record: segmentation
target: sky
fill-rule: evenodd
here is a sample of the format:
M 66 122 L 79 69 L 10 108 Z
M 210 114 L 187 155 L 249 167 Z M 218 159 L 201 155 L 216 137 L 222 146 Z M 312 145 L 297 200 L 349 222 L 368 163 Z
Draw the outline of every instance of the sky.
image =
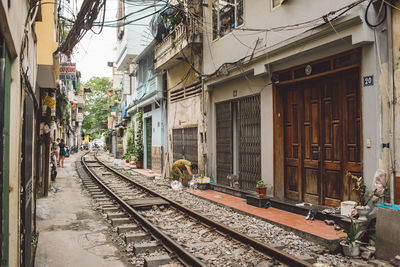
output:
M 92 77 L 112 77 L 112 68 L 107 66 L 107 62 L 116 62 L 117 40 L 117 35 L 116 28 L 104 27 L 100 34 L 96 34 L 89 30 L 84 37 L 75 48 L 71 60 L 77 64 L 77 70 L 81 72 L 81 82 L 86 82 Z M 129 19 L 136 19 L 143 16 L 146 17 L 136 23 L 130 24 L 130 36 L 139 41 L 133 47 L 134 52 L 138 54 L 148 45 L 153 38 L 150 33 L 148 24 L 151 18 L 144 16 L 154 12 L 153 7 L 134 15 Z M 105 21 L 115 20 L 117 12 L 118 0 L 106 0 L 106 12 Z M 83 0 L 70 0 L 64 11 L 65 16 L 72 13 L 77 14 Z M 136 2 L 132 0 L 126 10 L 127 13 L 144 9 L 142 1 Z M 99 26 L 94 29 L 95 33 L 99 31 Z M 147 5 L 152 4 L 152 2 L 147 2 Z
M 107 66 L 107 62 L 116 60 L 116 28 L 104 28 L 100 35 L 95 34 L 91 31 L 87 32 L 83 39 L 81 41 L 76 47 L 71 60 L 77 63 L 77 70 L 81 72 L 81 82 L 87 82 L 92 77 L 96 76 L 101 77 L 112 77 L 112 68 Z M 117 1 L 115 0 L 107 1 L 106 21 L 108 19 L 115 19 L 117 8 Z M 81 4 L 82 0 L 77 1 L 79 7 Z

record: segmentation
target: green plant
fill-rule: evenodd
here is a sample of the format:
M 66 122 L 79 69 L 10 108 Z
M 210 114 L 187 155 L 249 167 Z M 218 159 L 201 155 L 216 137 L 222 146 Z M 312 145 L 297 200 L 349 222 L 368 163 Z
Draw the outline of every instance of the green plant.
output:
M 258 180 L 256 186 L 257 188 L 261 188 L 266 187 L 266 186 L 263 180 Z
M 358 241 L 363 233 L 365 232 L 361 230 L 357 231 L 357 227 L 356 224 L 352 218 L 349 219 L 351 219 L 351 223 L 349 228 L 348 230 L 344 229 L 344 231 L 347 235 L 344 239 L 345 243 L 352 247 L 356 245 L 356 241 Z
M 124 160 L 130 160 L 131 158 L 131 154 L 127 153 L 125 153 L 121 158 Z
M 136 116 L 137 122 L 137 129 L 136 134 L 134 147 L 133 152 L 134 158 L 135 156 L 136 161 L 143 161 L 144 154 L 143 149 L 144 151 L 143 142 L 143 110 L 141 109 L 137 112 Z
M 357 193 L 358 197 L 358 201 L 357 205 L 360 206 L 365 206 L 368 204 L 369 198 L 367 201 L 366 196 L 366 186 L 365 184 L 362 176 L 359 177 L 354 175 L 349 172 L 346 174 L 351 178 L 354 183 L 353 191 L 354 191 Z

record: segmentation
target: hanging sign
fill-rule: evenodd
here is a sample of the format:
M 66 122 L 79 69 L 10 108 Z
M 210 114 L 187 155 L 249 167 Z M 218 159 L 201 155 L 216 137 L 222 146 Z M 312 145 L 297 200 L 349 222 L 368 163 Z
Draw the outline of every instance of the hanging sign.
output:
M 78 122 L 82 122 L 83 120 L 83 113 L 78 113 L 77 116 L 77 120 Z
M 76 64 L 74 63 L 61 63 L 59 69 L 59 79 L 62 80 L 76 80 Z
M 51 97 L 47 95 L 46 95 L 44 99 L 43 100 L 43 105 L 45 105 L 49 107 L 51 109 L 53 109 L 54 108 L 56 104 L 56 100 Z

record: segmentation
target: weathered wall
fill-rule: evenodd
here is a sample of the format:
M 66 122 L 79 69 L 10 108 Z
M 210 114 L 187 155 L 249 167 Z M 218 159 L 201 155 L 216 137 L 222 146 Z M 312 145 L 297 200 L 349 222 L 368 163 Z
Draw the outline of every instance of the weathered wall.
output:
M 212 1 L 208 0 L 208 8 L 204 12 L 204 19 L 208 34 L 203 39 L 204 69 L 206 73 L 211 73 L 215 71 L 215 66 L 218 67 L 225 62 L 233 62 L 251 53 L 258 39 L 258 42 L 256 54 L 267 50 L 265 49 L 297 35 L 307 30 L 307 28 L 302 28 L 295 30 L 285 31 L 251 32 L 237 30 L 213 41 L 211 34 L 212 32 L 212 19 L 211 14 Z M 310 19 L 319 18 L 331 11 L 336 10 L 353 2 L 349 0 L 343 0 L 331 1 L 327 0 L 317 1 L 312 0 L 292 1 L 287 1 L 279 7 L 271 10 L 271 1 L 248 0 L 250 1 L 244 1 L 244 24 L 238 28 L 253 28 L 262 29 L 278 27 L 303 22 L 305 17 Z M 354 8 L 351 12 L 362 14 L 366 3 L 362 3 L 361 7 Z M 301 50 L 301 46 L 294 48 Z M 240 43 L 237 39 L 240 39 Z
M 36 23 L 36 28 L 38 43 L 38 64 L 43 65 L 53 65 L 53 56 L 52 52 L 53 52 L 57 49 L 58 45 L 56 41 L 55 30 L 55 17 L 54 15 L 55 5 L 51 4 L 43 4 L 41 6 L 42 20 Z
M 20 78 L 21 73 L 20 68 L 20 54 L 24 32 L 24 24 L 28 9 L 28 1 L 11 1 L 11 6 L 8 6 L 8 1 L 2 0 L 0 3 L 0 29 L 6 41 L 7 47 L 11 55 L 11 70 L 10 107 L 9 114 L 10 126 L 9 139 L 10 143 L 9 164 L 9 184 L 10 188 L 9 199 L 9 253 L 8 257 L 9 261 L 9 266 L 19 266 L 20 250 L 20 191 L 19 191 L 21 180 L 20 176 L 21 156 L 21 139 L 23 108 L 21 104 L 22 92 Z M 29 65 L 28 74 L 29 83 L 35 88 L 36 81 L 37 65 L 36 56 L 36 44 L 33 39 L 32 31 L 28 28 L 26 47 L 23 51 L 24 60 L 22 64 L 25 71 Z
M 395 107 L 395 152 L 396 150 L 395 159 L 396 163 L 395 167 L 396 171 L 400 169 L 400 123 L 400 105 L 399 101 L 400 91 L 400 25 L 400 11 L 392 9 L 393 15 L 392 19 L 393 31 L 392 37 L 393 43 L 393 55 L 394 77 L 394 89 L 397 100 Z M 400 204 L 400 176 L 397 172 L 396 183 L 396 200 L 397 204 Z M 400 2 L 396 2 L 396 7 L 400 9 Z
M 148 133 L 146 127 L 146 119 L 151 117 L 152 121 L 152 148 L 151 152 L 152 158 L 152 169 L 161 170 L 161 147 L 163 143 L 162 138 L 162 124 L 161 117 L 162 113 L 161 108 L 154 109 L 155 107 L 155 103 L 152 103 L 152 111 L 143 114 L 143 134 L 144 156 L 144 168 L 148 168 L 147 163 L 147 141 L 146 137 Z
M 208 27 L 203 40 L 204 68 L 206 74 L 213 72 L 224 63 L 238 60 L 247 56 L 246 63 L 254 52 L 251 62 L 244 65 L 243 71 L 252 73 L 256 76 L 266 75 L 265 82 L 270 82 L 270 73 L 361 47 L 362 52 L 361 67 L 362 118 L 363 174 L 366 184 L 370 188 L 376 169 L 387 166 L 387 154 L 382 153 L 383 134 L 382 117 L 383 108 L 382 103 L 386 100 L 381 98 L 387 87 L 379 83 L 381 76 L 381 68 L 387 60 L 383 55 L 387 52 L 384 27 L 377 29 L 376 34 L 379 41 L 382 66 L 379 65 L 374 31 L 363 22 L 366 2 L 350 11 L 342 18 L 331 25 L 329 24 L 310 30 L 306 28 L 291 31 L 267 32 L 250 32 L 236 30 L 216 40 L 212 40 L 211 31 L 211 8 L 205 9 L 205 20 Z M 270 28 L 302 22 L 305 15 L 310 18 L 316 18 L 350 3 L 350 1 L 314 1 L 310 0 L 300 1 L 288 1 L 278 8 L 271 10 L 269 1 L 258 2 L 254 0 L 244 1 L 244 25 L 238 28 Z M 261 95 L 262 129 L 262 161 L 268 158 L 272 164 L 273 137 L 272 108 L 272 93 L 271 86 L 267 86 Z M 211 112 L 207 120 L 214 120 L 216 115 L 213 113 L 214 105 L 221 93 L 227 99 L 232 96 L 232 91 L 235 85 L 229 90 L 227 85 L 234 76 L 242 76 L 235 66 L 228 66 L 229 74 L 207 79 L 207 90 L 212 90 L 210 108 Z M 209 143 L 210 154 L 215 150 L 215 121 L 210 121 L 209 130 L 214 132 L 210 135 Z M 363 87 L 362 76 L 374 76 L 374 85 Z M 269 176 L 274 177 L 271 169 L 268 174 L 264 170 L 262 175 L 265 182 L 271 183 Z M 215 175 L 215 154 L 211 161 L 210 171 Z M 367 143 L 372 145 L 366 147 Z
M 168 128 L 167 136 L 168 144 L 168 160 L 166 165 L 168 170 L 171 168 L 173 162 L 172 137 L 172 130 L 177 128 L 194 127 L 198 127 L 198 148 L 199 172 L 204 172 L 204 167 L 205 161 L 203 157 L 203 144 L 200 139 L 200 133 L 206 131 L 203 125 L 202 102 L 202 94 L 172 103 L 168 100 L 167 114 Z M 181 88 L 189 85 L 199 80 L 198 79 L 193 71 L 188 64 L 183 62 L 176 65 L 167 71 L 168 91 Z M 197 58 L 194 65 L 199 66 L 199 58 Z M 169 176 L 169 170 L 166 175 Z
M 400 254 L 400 247 L 398 243 L 400 239 L 400 224 L 398 223 L 400 220 L 400 213 L 398 210 L 394 210 L 385 208 L 378 208 L 376 224 L 376 254 L 377 258 L 387 260 L 392 260 L 395 256 Z
M 250 81 L 249 84 L 244 77 L 240 76 L 235 79 L 208 88 L 208 90 L 212 90 L 209 104 L 208 129 L 208 135 L 209 163 L 208 170 L 212 177 L 216 177 L 217 173 L 216 163 L 217 159 L 216 150 L 216 119 L 215 103 L 236 99 L 255 94 L 260 94 L 261 99 L 261 167 L 261 177 L 268 186 L 268 188 L 272 193 L 273 185 L 273 131 L 270 130 L 273 129 L 272 104 L 272 90 L 271 86 L 266 86 L 267 80 L 265 75 L 255 77 L 250 73 L 246 74 Z M 233 90 L 237 91 L 237 96 L 233 98 Z

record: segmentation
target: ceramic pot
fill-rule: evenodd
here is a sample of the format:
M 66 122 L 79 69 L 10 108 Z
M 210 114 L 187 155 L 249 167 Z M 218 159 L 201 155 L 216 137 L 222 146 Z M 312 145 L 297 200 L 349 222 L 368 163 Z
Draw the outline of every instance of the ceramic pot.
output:
M 136 161 L 136 166 L 138 169 L 142 169 L 143 167 L 143 162 L 141 161 Z
M 258 193 L 260 198 L 263 198 L 266 194 L 266 189 L 268 188 L 264 187 L 256 187 L 256 189 Z
M 355 246 L 350 246 L 350 245 L 344 242 L 339 243 L 341 244 L 343 250 L 343 254 L 346 256 L 351 257 L 355 257 L 359 256 L 360 252 L 360 248 L 358 244 L 354 245 Z
M 369 213 L 370 209 L 370 207 L 368 206 L 358 206 L 355 208 L 357 211 L 357 213 L 359 216 L 358 220 L 363 221 L 368 221 L 368 219 L 366 215 Z

